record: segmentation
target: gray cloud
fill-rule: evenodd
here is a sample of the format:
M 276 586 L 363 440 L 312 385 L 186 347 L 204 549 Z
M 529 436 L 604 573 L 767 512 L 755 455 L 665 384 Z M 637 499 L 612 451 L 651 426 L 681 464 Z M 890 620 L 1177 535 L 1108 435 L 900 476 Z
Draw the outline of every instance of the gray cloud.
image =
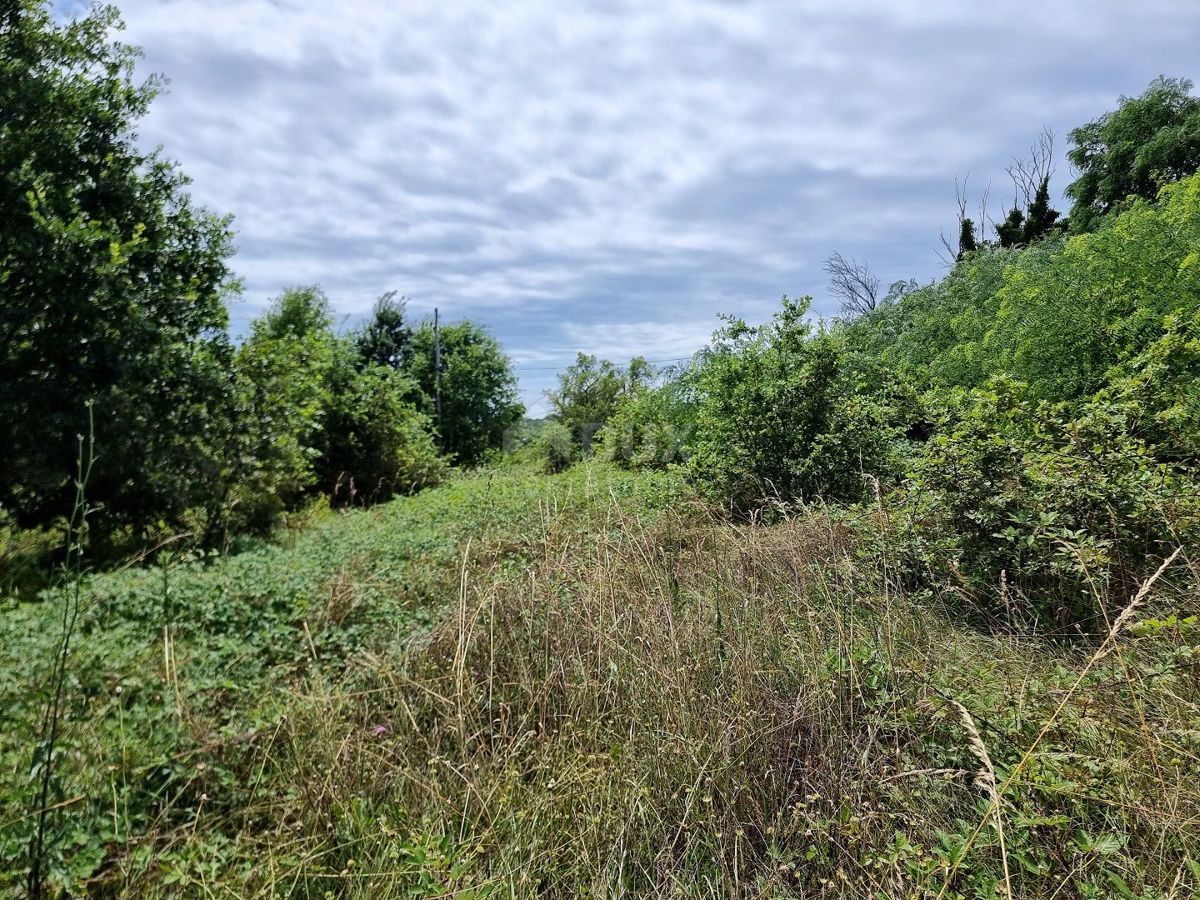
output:
M 142 129 L 143 139 L 181 161 L 202 204 L 235 214 L 245 298 L 233 311 L 237 328 L 284 286 L 318 280 L 345 317 L 361 315 L 381 291 L 395 288 L 413 298 L 413 311 L 480 319 L 496 333 L 521 366 L 523 389 L 532 402 L 576 351 L 672 358 L 699 347 L 722 310 L 762 319 L 782 294 L 814 294 L 816 314 L 831 314 L 819 265 L 833 248 L 869 261 L 884 280 L 935 275 L 938 232 L 952 225 L 954 177 L 970 172 L 973 188 L 993 182 L 993 216 L 1007 190 L 1003 166 L 1047 124 L 1058 131 L 1063 151 L 1067 130 L 1112 107 L 1117 95 L 1137 93 L 1158 73 L 1194 77 L 1200 6 L 1189 0 L 1073 0 L 979 5 L 958 0 L 891 0 L 615 3 L 362 2 L 351 7 L 301 0 L 123 0 L 129 40 L 145 47 L 145 67 L 173 80 Z M 1061 162 L 1055 186 L 1064 187 L 1070 174 Z

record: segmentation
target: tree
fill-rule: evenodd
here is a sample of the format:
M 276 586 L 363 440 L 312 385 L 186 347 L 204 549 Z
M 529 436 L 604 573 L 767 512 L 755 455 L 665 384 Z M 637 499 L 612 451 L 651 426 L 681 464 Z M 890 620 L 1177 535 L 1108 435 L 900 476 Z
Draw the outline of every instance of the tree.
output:
M 995 228 L 1000 246 L 1006 248 L 1014 247 L 1023 243 L 1025 239 L 1026 228 L 1025 215 L 1019 207 L 1014 206 L 1010 211 L 1004 222 L 997 224 Z
M 1049 175 L 1045 175 L 1042 179 L 1027 210 L 1025 225 L 1024 238 L 1027 245 L 1055 230 L 1061 230 L 1059 220 L 1059 212 L 1050 207 L 1049 194 Z
M 938 252 L 944 263 L 951 267 L 962 260 L 971 252 L 979 248 L 974 220 L 967 216 L 969 173 L 961 182 L 955 177 L 955 191 L 957 211 L 957 220 L 959 224 L 957 243 L 952 243 L 943 230 L 940 234 L 941 248 Z M 982 193 L 979 208 L 981 222 L 987 222 L 987 209 L 991 185 Z
M 979 248 L 976 240 L 974 223 L 972 219 L 968 217 L 963 217 L 960 223 L 960 231 L 957 250 L 955 256 L 955 261 L 960 261 L 969 253 Z
M 0 502 L 27 525 L 47 522 L 69 511 L 78 434 L 88 432 L 87 402 L 94 403 L 96 462 L 88 487 L 88 501 L 103 506 L 100 525 L 148 527 L 162 519 L 178 522 L 188 508 L 208 507 L 223 495 L 231 392 L 225 297 L 237 287 L 226 263 L 232 252 L 230 221 L 194 207 L 186 190 L 188 180 L 170 161 L 138 149 L 134 127 L 161 88 L 159 80 L 134 81 L 137 50 L 109 36 L 122 25 L 113 7 L 95 7 L 77 20 L 57 21 L 44 0 L 9 1 L 0 28 L 0 221 L 4 222 L 0 258 L 0 388 L 4 413 L 0 420 Z
M 1014 186 L 1014 202 L 1004 222 L 995 225 L 998 241 L 1003 248 L 1028 246 L 1058 228 L 1059 213 L 1050 207 L 1049 184 L 1053 172 L 1054 132 L 1045 127 L 1025 158 L 1014 158 L 1007 170 Z
M 1120 98 L 1118 109 L 1069 132 L 1073 147 L 1067 156 L 1080 175 L 1065 191 L 1074 202 L 1069 218 L 1072 232 L 1090 231 L 1101 216 L 1131 195 L 1153 200 L 1161 186 L 1196 172 L 1200 167 L 1200 99 L 1190 95 L 1191 80 L 1158 77 L 1139 98 Z
M 377 300 L 370 320 L 355 336 L 356 349 L 365 364 L 376 364 L 399 369 L 403 364 L 405 354 L 412 339 L 412 329 L 406 318 L 407 298 L 397 296 L 397 291 L 388 291 Z
M 320 484 L 335 503 L 372 503 L 386 500 L 397 494 L 408 494 L 439 481 L 445 466 L 434 445 L 431 420 L 417 410 L 410 399 L 417 394 L 416 386 L 409 376 L 390 366 L 373 363 L 364 366 L 352 352 L 341 353 L 330 371 L 329 406 L 325 414 L 323 454 L 317 466 Z M 340 344 L 346 352 L 354 349 L 347 343 Z
M 287 289 L 252 325 L 252 334 L 238 350 L 235 370 L 240 421 L 245 425 L 239 432 L 241 468 L 237 474 L 233 502 L 240 523 L 258 529 L 269 527 L 281 510 L 292 506 L 318 483 L 315 468 L 325 449 L 326 416 L 332 400 L 330 377 L 343 350 L 332 330 L 333 321 L 327 298 L 317 286 Z
M 442 408 L 440 422 L 434 422 L 440 437 L 442 451 L 464 465 L 474 465 L 482 462 L 489 450 L 501 448 L 506 430 L 521 420 L 524 410 L 517 393 L 517 381 L 508 358 L 496 340 L 479 324 L 469 321 L 441 325 L 441 370 L 440 377 Z M 424 321 L 414 330 L 402 370 L 413 378 L 420 390 L 418 400 L 422 413 L 435 418 L 434 328 L 432 322 Z
M 845 317 L 853 317 L 865 314 L 876 308 L 880 282 L 865 263 L 860 264 L 855 259 L 848 259 L 836 250 L 824 263 L 823 270 L 829 277 L 830 292 L 840 301 L 840 310 Z
M 590 449 L 592 438 L 612 417 L 623 399 L 633 395 L 648 384 L 654 376 L 648 361 L 640 357 L 634 358 L 626 369 L 590 354 L 579 353 L 575 363 L 558 375 L 558 387 L 547 394 L 554 416 L 570 433 L 574 442 L 586 452 Z

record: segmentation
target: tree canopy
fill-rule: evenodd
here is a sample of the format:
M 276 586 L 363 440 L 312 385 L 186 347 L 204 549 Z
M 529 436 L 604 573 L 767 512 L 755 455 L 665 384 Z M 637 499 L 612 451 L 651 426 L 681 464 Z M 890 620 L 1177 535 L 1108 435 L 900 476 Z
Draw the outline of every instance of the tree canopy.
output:
M 1159 77 L 1139 97 L 1121 98 L 1119 108 L 1069 132 L 1073 147 L 1067 156 L 1080 175 L 1065 191 L 1074 202 L 1070 215 L 1072 231 L 1085 231 L 1095 227 L 1100 217 L 1131 195 L 1152 200 L 1162 186 L 1192 173 L 1200 167 L 1200 98 L 1191 96 L 1192 82 L 1186 79 Z
M 44 522 L 69 511 L 79 435 L 89 432 L 87 404 L 94 404 L 96 462 L 88 488 L 89 501 L 103 508 L 102 520 L 118 518 L 142 526 L 218 497 L 230 389 L 225 297 L 238 286 L 227 265 L 232 252 L 230 221 L 194 206 L 186 190 L 188 180 L 172 162 L 138 147 L 135 128 L 161 87 L 159 80 L 135 81 L 136 49 L 109 37 L 121 24 L 112 7 L 96 7 L 76 20 L 57 21 L 44 2 L 9 3 L 0 31 L 0 219 L 5 225 L 0 258 L 0 376 L 5 414 L 0 420 L 0 502 L 26 522 Z
M 653 378 L 653 370 L 644 358 L 635 357 L 626 368 L 618 366 L 608 360 L 589 354 L 579 353 L 575 362 L 558 375 L 558 386 L 547 394 L 554 416 L 559 423 L 567 429 L 576 445 L 588 450 L 595 435 L 610 419 L 623 399 L 633 396 Z
M 517 380 L 509 360 L 496 340 L 479 324 L 469 321 L 440 325 L 440 387 L 442 400 L 440 421 L 435 421 L 442 451 L 464 466 L 482 462 L 487 453 L 502 446 L 505 432 L 521 420 L 525 410 L 517 392 Z M 435 396 L 439 379 L 435 373 L 434 324 L 426 320 L 413 330 L 403 369 L 417 384 L 421 392 L 419 400 L 423 412 L 432 418 L 436 416 Z

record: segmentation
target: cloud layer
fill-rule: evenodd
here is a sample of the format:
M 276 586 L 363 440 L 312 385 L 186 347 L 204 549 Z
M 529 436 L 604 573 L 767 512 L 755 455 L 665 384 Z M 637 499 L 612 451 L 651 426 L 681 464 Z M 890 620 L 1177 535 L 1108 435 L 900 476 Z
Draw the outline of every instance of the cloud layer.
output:
M 292 0 L 123 0 L 128 39 L 144 48 L 146 70 L 166 74 L 173 84 L 142 127 L 142 138 L 182 162 L 200 202 L 236 217 L 239 251 L 235 264 L 248 289 L 234 317 L 239 326 L 285 285 L 320 282 L 349 322 L 389 288 L 410 296 L 414 312 L 481 319 L 517 360 L 527 401 L 540 414 L 540 393 L 577 351 L 599 352 L 621 362 L 637 352 L 654 359 L 682 356 L 701 346 L 721 310 L 764 319 L 781 293 L 815 295 L 817 313 L 833 314 L 819 266 L 833 248 L 868 261 L 884 280 L 936 275 L 938 232 L 954 223 L 954 176 L 970 172 L 973 186 L 993 184 L 993 216 L 1008 190 L 1004 167 L 1047 124 L 1060 134 L 1112 107 L 1118 95 L 1139 93 L 1154 75 L 1195 76 L 1200 5 L 1188 0 L 975 3 L 896 0 L 610 3 L 361 2 L 351 5 Z M 1070 179 L 1060 163 L 1056 188 Z

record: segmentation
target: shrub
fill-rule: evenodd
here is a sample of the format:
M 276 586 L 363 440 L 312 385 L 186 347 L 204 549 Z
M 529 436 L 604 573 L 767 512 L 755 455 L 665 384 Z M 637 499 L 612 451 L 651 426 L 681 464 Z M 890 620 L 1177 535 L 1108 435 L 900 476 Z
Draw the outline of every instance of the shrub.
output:
M 540 467 L 550 474 L 561 472 L 570 467 L 575 460 L 575 450 L 570 431 L 562 424 L 556 421 L 551 421 L 542 426 L 531 442 L 531 447 Z
M 1145 439 L 1159 458 L 1195 462 L 1200 454 L 1200 378 L 1200 311 L 1191 315 L 1171 315 L 1166 318 L 1163 334 L 1141 354 L 1127 364 L 1101 396 L 1119 405 L 1129 418 L 1131 430 Z
M 919 417 L 915 397 L 907 386 L 875 360 L 850 350 L 841 332 L 813 331 L 804 318 L 810 302 L 784 299 L 783 308 L 770 323 L 756 329 L 734 319 L 716 337 L 713 350 L 695 375 L 698 400 L 697 433 L 690 465 L 706 495 L 742 513 L 752 511 L 768 500 L 857 499 L 863 495 L 865 475 L 888 479 L 902 471 L 905 431 Z
M 915 464 L 908 486 L 916 550 L 924 567 L 933 572 L 950 570 L 988 611 L 1020 616 L 1043 627 L 1104 628 L 1103 598 L 1112 592 L 1124 603 L 1144 573 L 1146 559 L 1165 555 L 1200 523 L 1200 497 L 1195 480 L 1187 473 L 1156 461 L 1145 443 L 1131 434 L 1120 408 L 1095 402 L 1080 417 L 1068 418 L 1065 407 L 1031 401 L 1025 384 L 1008 379 L 994 381 L 987 389 L 965 393 L 943 409 L 939 430 Z
M 41 587 L 47 582 L 53 567 L 53 556 L 64 544 L 65 526 L 61 521 L 45 527 L 21 528 L 6 509 L 0 506 L 0 595 L 19 594 Z
M 575 362 L 558 375 L 558 387 L 546 393 L 554 416 L 566 429 L 583 455 L 590 456 L 593 451 L 593 440 L 615 414 L 622 404 L 645 389 L 656 375 L 651 366 L 641 357 L 634 358 L 627 367 L 618 366 L 606 359 L 600 359 L 593 355 L 579 353 Z
M 417 389 L 414 382 L 398 370 L 382 365 L 371 365 L 360 371 L 344 363 L 335 380 L 326 421 L 326 449 L 320 465 L 323 486 L 335 503 L 378 502 L 399 494 L 410 493 L 440 481 L 447 464 L 438 454 L 431 433 L 432 423 L 407 400 Z
M 598 435 L 602 449 L 602 458 L 628 469 L 662 469 L 672 464 L 686 462 L 690 452 L 690 443 L 695 427 L 696 405 L 692 382 L 693 371 L 689 370 L 671 375 L 659 386 L 643 388 L 626 396 L 616 407 L 608 422 Z

